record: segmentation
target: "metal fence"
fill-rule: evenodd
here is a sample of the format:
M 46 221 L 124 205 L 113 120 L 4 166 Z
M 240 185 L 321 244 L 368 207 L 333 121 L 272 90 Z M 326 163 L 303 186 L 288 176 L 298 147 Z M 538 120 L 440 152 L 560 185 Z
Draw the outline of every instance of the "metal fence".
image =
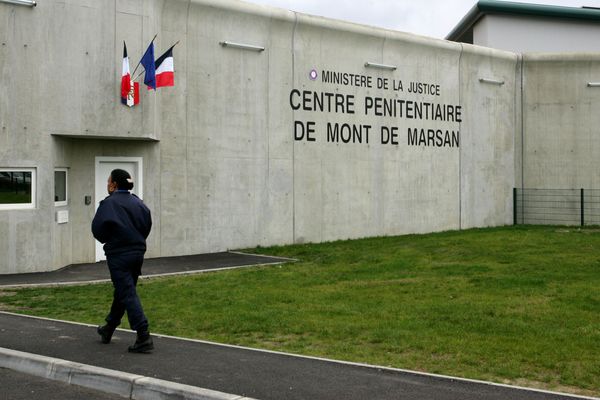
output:
M 600 225 L 600 189 L 527 189 L 515 188 L 513 192 L 514 212 L 514 224 L 541 224 L 564 225 Z

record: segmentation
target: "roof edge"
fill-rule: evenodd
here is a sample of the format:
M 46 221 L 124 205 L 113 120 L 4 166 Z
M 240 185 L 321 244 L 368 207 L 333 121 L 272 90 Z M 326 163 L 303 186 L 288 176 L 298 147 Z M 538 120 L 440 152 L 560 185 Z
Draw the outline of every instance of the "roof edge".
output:
M 475 4 L 463 18 L 459 22 L 449 34 L 444 38 L 447 40 L 456 41 L 460 37 L 467 31 L 480 19 L 483 14 L 479 8 L 479 3 L 475 3 Z

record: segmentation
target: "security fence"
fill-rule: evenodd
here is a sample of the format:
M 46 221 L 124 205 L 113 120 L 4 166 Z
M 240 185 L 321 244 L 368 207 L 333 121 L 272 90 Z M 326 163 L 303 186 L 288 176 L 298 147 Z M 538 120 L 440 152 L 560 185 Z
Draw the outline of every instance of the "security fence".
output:
M 600 225 L 600 189 L 527 189 L 515 188 L 513 192 L 514 212 L 514 224 L 541 224 L 564 225 Z

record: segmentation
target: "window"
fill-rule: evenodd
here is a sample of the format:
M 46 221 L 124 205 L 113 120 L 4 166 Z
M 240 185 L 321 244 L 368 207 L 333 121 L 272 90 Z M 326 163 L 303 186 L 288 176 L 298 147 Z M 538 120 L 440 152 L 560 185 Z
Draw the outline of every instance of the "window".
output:
M 68 176 L 66 168 L 56 168 L 54 172 L 54 196 L 55 206 L 66 206 L 68 203 L 67 195 L 68 191 Z
M 15 209 L 30 209 L 35 208 L 36 192 L 36 172 L 34 168 L 24 168 L 16 169 L 0 168 L 0 210 Z

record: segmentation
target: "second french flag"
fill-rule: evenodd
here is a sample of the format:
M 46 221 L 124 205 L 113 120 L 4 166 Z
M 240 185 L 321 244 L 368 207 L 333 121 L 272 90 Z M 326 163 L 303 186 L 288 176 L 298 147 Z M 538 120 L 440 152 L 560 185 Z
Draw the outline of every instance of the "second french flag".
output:
M 174 86 L 174 75 L 173 52 L 174 45 L 155 61 L 155 66 L 156 88 L 160 87 L 169 86 Z

